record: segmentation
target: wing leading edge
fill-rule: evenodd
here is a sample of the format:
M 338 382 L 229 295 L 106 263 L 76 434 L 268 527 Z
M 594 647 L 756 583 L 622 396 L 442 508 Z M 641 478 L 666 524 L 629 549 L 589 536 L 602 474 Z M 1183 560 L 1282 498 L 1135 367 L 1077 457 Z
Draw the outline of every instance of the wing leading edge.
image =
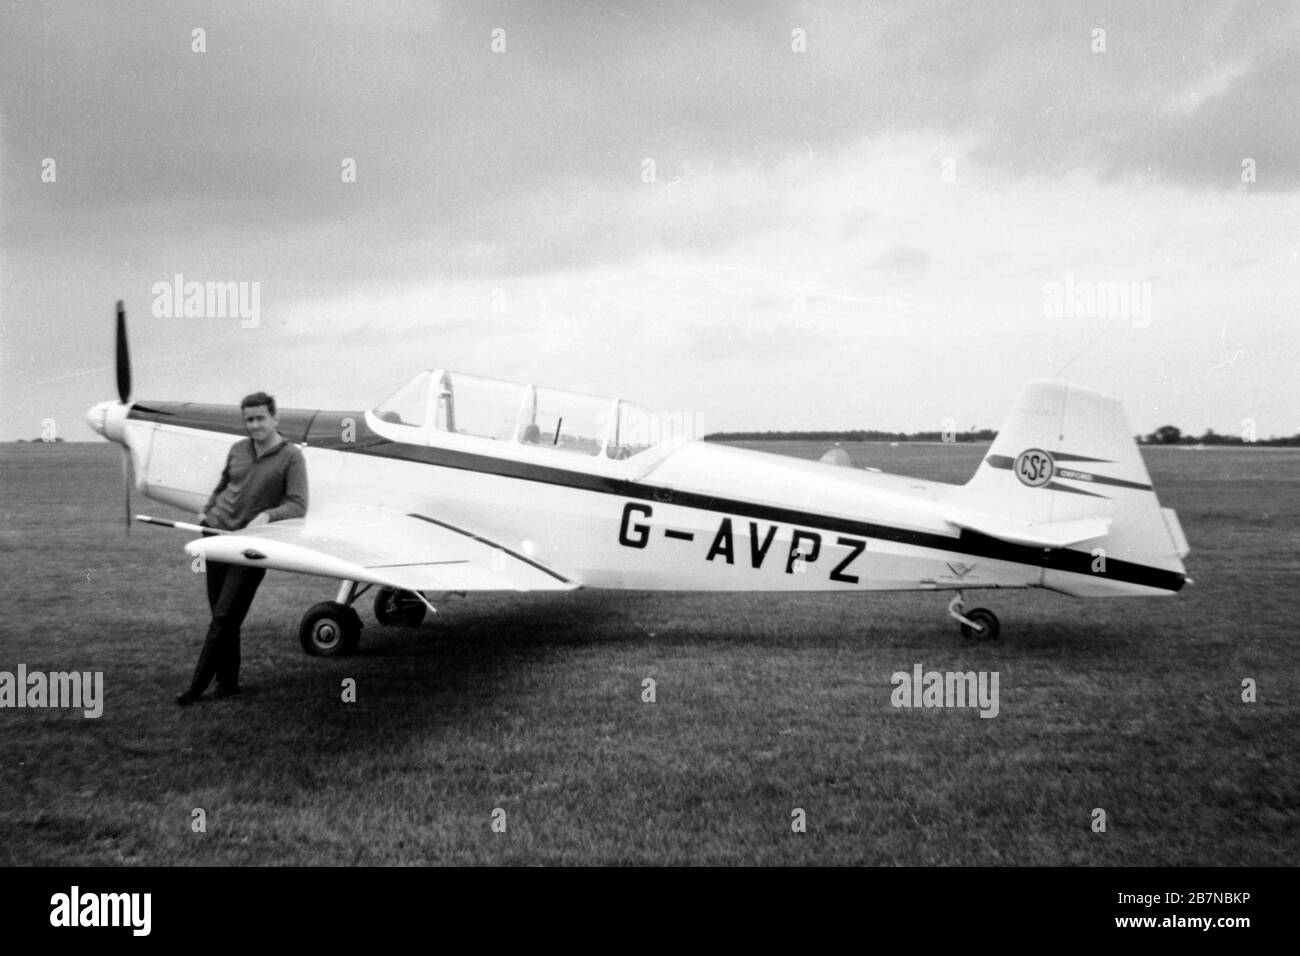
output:
M 234 533 L 197 539 L 185 544 L 185 552 L 205 560 L 348 580 L 413 591 L 506 590 L 573 590 L 579 585 L 536 560 L 466 530 L 434 518 L 363 507 L 335 507 L 301 519 L 286 520 Z

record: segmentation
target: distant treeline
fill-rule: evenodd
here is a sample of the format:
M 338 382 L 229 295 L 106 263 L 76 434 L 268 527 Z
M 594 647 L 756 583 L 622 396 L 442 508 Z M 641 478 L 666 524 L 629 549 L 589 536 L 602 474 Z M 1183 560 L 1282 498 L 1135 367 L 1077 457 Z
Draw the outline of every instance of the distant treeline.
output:
M 983 429 L 956 433 L 936 431 L 907 433 L 872 430 L 814 431 L 717 432 L 704 436 L 705 441 L 777 441 L 842 442 L 939 442 L 958 443 L 991 442 L 997 437 L 997 430 Z M 1276 447 L 1300 447 L 1300 434 L 1287 437 L 1271 437 L 1257 440 L 1248 434 L 1236 435 L 1220 434 L 1209 428 L 1203 435 L 1184 434 L 1177 426 L 1165 425 L 1146 435 L 1134 435 L 1137 442 L 1144 445 L 1252 445 Z
M 940 431 L 908 433 L 867 430 L 833 431 L 777 431 L 755 432 L 727 432 L 715 433 L 704 436 L 705 441 L 808 441 L 841 442 L 989 442 L 996 438 L 997 431 L 989 429 L 975 431 L 957 432 L 944 432 Z
M 1266 439 L 1257 439 L 1247 430 L 1242 434 L 1226 435 L 1217 433 L 1210 429 L 1200 436 L 1183 433 L 1177 426 L 1165 425 L 1144 436 L 1140 435 L 1134 437 L 1140 444 L 1159 445 L 1251 445 L 1289 447 L 1300 446 L 1300 434 L 1287 437 L 1270 437 Z

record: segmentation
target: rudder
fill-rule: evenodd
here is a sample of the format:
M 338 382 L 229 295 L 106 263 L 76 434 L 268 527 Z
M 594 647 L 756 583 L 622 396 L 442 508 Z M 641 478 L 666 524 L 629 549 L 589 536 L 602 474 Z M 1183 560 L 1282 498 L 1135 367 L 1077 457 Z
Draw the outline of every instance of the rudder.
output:
M 1186 545 L 1174 513 L 1161 507 L 1121 403 L 1092 390 L 1054 380 L 1035 380 L 1023 392 L 973 478 L 950 498 L 953 523 L 1021 543 L 1084 550 L 1103 560 L 1092 563 L 1103 570 L 1089 576 L 1045 569 L 1042 585 L 1078 595 L 1167 592 L 1181 586 Z M 1104 569 L 1106 560 L 1128 561 L 1153 570 L 1153 587 L 1107 578 Z

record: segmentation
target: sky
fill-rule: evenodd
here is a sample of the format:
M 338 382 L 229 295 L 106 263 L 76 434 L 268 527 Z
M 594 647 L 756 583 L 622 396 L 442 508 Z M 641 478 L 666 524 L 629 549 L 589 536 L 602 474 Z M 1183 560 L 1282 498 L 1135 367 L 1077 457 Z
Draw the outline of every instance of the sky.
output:
M 1029 379 L 1064 378 L 1122 399 L 1136 433 L 1173 423 L 1185 431 L 1285 435 L 1300 433 L 1300 4 L 1247 2 L 827 3 L 26 2 L 0 2 L 0 441 L 39 437 L 48 420 L 67 441 L 91 440 L 84 410 L 113 396 L 113 307 L 126 302 L 136 398 L 231 403 L 264 389 L 289 408 L 370 408 L 421 368 L 443 368 L 636 400 L 657 410 L 692 413 L 705 430 L 997 428 Z M 245 316 L 165 301 L 177 275 L 183 283 L 238 283 L 248 297 Z

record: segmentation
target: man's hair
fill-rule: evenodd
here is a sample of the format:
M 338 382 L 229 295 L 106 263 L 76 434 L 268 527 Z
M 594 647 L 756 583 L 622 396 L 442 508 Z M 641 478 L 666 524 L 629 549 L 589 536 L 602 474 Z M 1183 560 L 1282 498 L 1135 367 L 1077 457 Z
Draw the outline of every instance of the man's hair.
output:
M 240 404 L 241 413 L 246 408 L 257 406 L 265 406 L 273 417 L 277 414 L 276 407 L 275 398 L 263 391 L 258 391 L 243 398 Z

